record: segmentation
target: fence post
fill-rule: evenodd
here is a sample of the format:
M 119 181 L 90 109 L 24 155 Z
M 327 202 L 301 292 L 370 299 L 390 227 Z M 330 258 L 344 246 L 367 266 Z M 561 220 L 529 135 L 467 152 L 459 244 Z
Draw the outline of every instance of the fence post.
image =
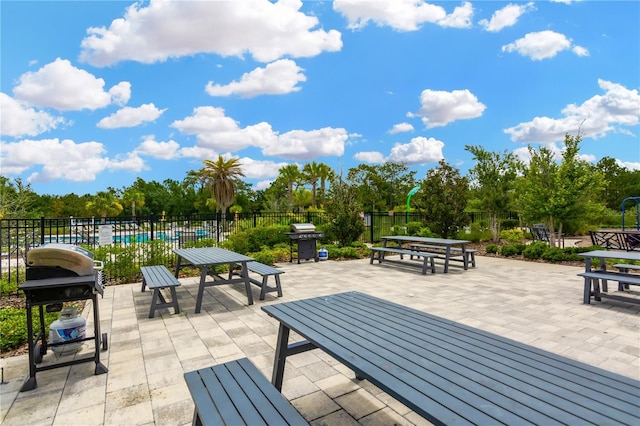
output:
M 40 221 L 40 244 L 43 245 L 45 240 L 45 235 L 44 237 L 45 231 L 45 217 L 43 216 L 41 216 Z
M 151 213 L 150 218 L 150 240 L 153 241 L 154 239 L 154 232 L 155 214 L 153 213 Z
M 370 221 L 370 241 L 372 245 L 374 242 L 374 213 L 372 209 L 370 216 L 371 220 Z

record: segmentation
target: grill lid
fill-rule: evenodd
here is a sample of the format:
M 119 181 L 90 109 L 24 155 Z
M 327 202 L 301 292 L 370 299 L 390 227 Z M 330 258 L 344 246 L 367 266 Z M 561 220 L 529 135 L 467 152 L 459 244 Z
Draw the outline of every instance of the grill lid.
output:
M 290 230 L 293 232 L 298 233 L 315 232 L 315 227 L 313 223 L 295 223 L 290 225 Z

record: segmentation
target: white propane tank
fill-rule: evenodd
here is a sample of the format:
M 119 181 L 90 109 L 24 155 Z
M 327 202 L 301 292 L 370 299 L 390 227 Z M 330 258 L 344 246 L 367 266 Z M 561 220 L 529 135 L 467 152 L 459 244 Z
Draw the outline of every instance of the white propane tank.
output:
M 328 251 L 326 250 L 324 246 L 323 245 L 319 251 L 319 260 L 321 261 L 328 260 Z
M 83 317 L 78 317 L 77 308 L 73 307 L 65 307 L 60 313 L 60 317 L 49 326 L 49 344 L 53 344 L 70 341 L 76 339 L 85 339 L 86 321 Z M 77 342 L 58 346 L 52 346 L 52 351 L 58 355 L 76 352 L 82 347 L 82 342 Z

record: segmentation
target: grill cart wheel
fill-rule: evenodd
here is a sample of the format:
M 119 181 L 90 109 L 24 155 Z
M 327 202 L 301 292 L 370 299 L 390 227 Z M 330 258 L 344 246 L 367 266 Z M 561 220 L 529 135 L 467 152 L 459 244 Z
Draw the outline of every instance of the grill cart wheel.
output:
M 33 350 L 34 354 L 34 359 L 36 364 L 40 364 L 43 360 L 43 356 L 46 352 L 46 350 L 41 343 L 37 343 L 34 348 Z
M 102 350 L 105 351 L 109 348 L 108 347 L 107 333 L 102 333 L 101 338 L 102 336 L 101 342 L 102 340 Z

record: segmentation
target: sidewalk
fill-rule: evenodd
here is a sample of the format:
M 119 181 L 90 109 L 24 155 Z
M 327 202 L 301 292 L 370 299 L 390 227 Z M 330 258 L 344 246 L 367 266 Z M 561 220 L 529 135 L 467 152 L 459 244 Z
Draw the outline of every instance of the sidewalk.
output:
M 442 273 L 442 264 L 437 264 L 438 274 L 422 276 L 417 268 L 402 268 L 397 265 L 370 265 L 368 260 L 285 263 L 277 265 L 287 272 L 282 276 L 283 298 L 268 294 L 265 301 L 258 300 L 259 288 L 253 287 L 254 305 L 247 306 L 243 285 L 206 288 L 201 314 L 194 314 L 197 278 L 184 278 L 178 293 L 182 313 L 176 315 L 162 309 L 152 320 L 148 318 L 151 292 L 140 293 L 140 283 L 107 287 L 99 305 L 102 332 L 108 332 L 109 349 L 100 355 L 109 373 L 95 376 L 93 362 L 37 373 L 38 388 L 28 392 L 18 392 L 29 372 L 27 358 L 23 356 L 0 360 L 6 383 L 1 385 L 0 423 L 4 425 L 116 425 L 186 425 L 192 422 L 193 404 L 183 378 L 184 372 L 247 356 L 270 379 L 278 325 L 259 308 L 267 304 L 355 290 L 428 312 L 640 380 L 640 306 L 608 300 L 582 305 L 582 279 L 576 275 L 584 268 L 477 256 L 477 267 L 466 271 L 454 266 L 447 275 Z M 356 424 L 365 425 L 412 424 L 423 425 L 429 423 L 366 381 L 357 381 L 352 372 L 318 349 L 288 358 L 282 393 L 314 425 Z M 85 309 L 88 334 L 93 332 L 90 309 Z M 45 356 L 44 364 L 58 361 L 50 350 Z M 92 346 L 85 344 L 85 350 L 92 353 Z

